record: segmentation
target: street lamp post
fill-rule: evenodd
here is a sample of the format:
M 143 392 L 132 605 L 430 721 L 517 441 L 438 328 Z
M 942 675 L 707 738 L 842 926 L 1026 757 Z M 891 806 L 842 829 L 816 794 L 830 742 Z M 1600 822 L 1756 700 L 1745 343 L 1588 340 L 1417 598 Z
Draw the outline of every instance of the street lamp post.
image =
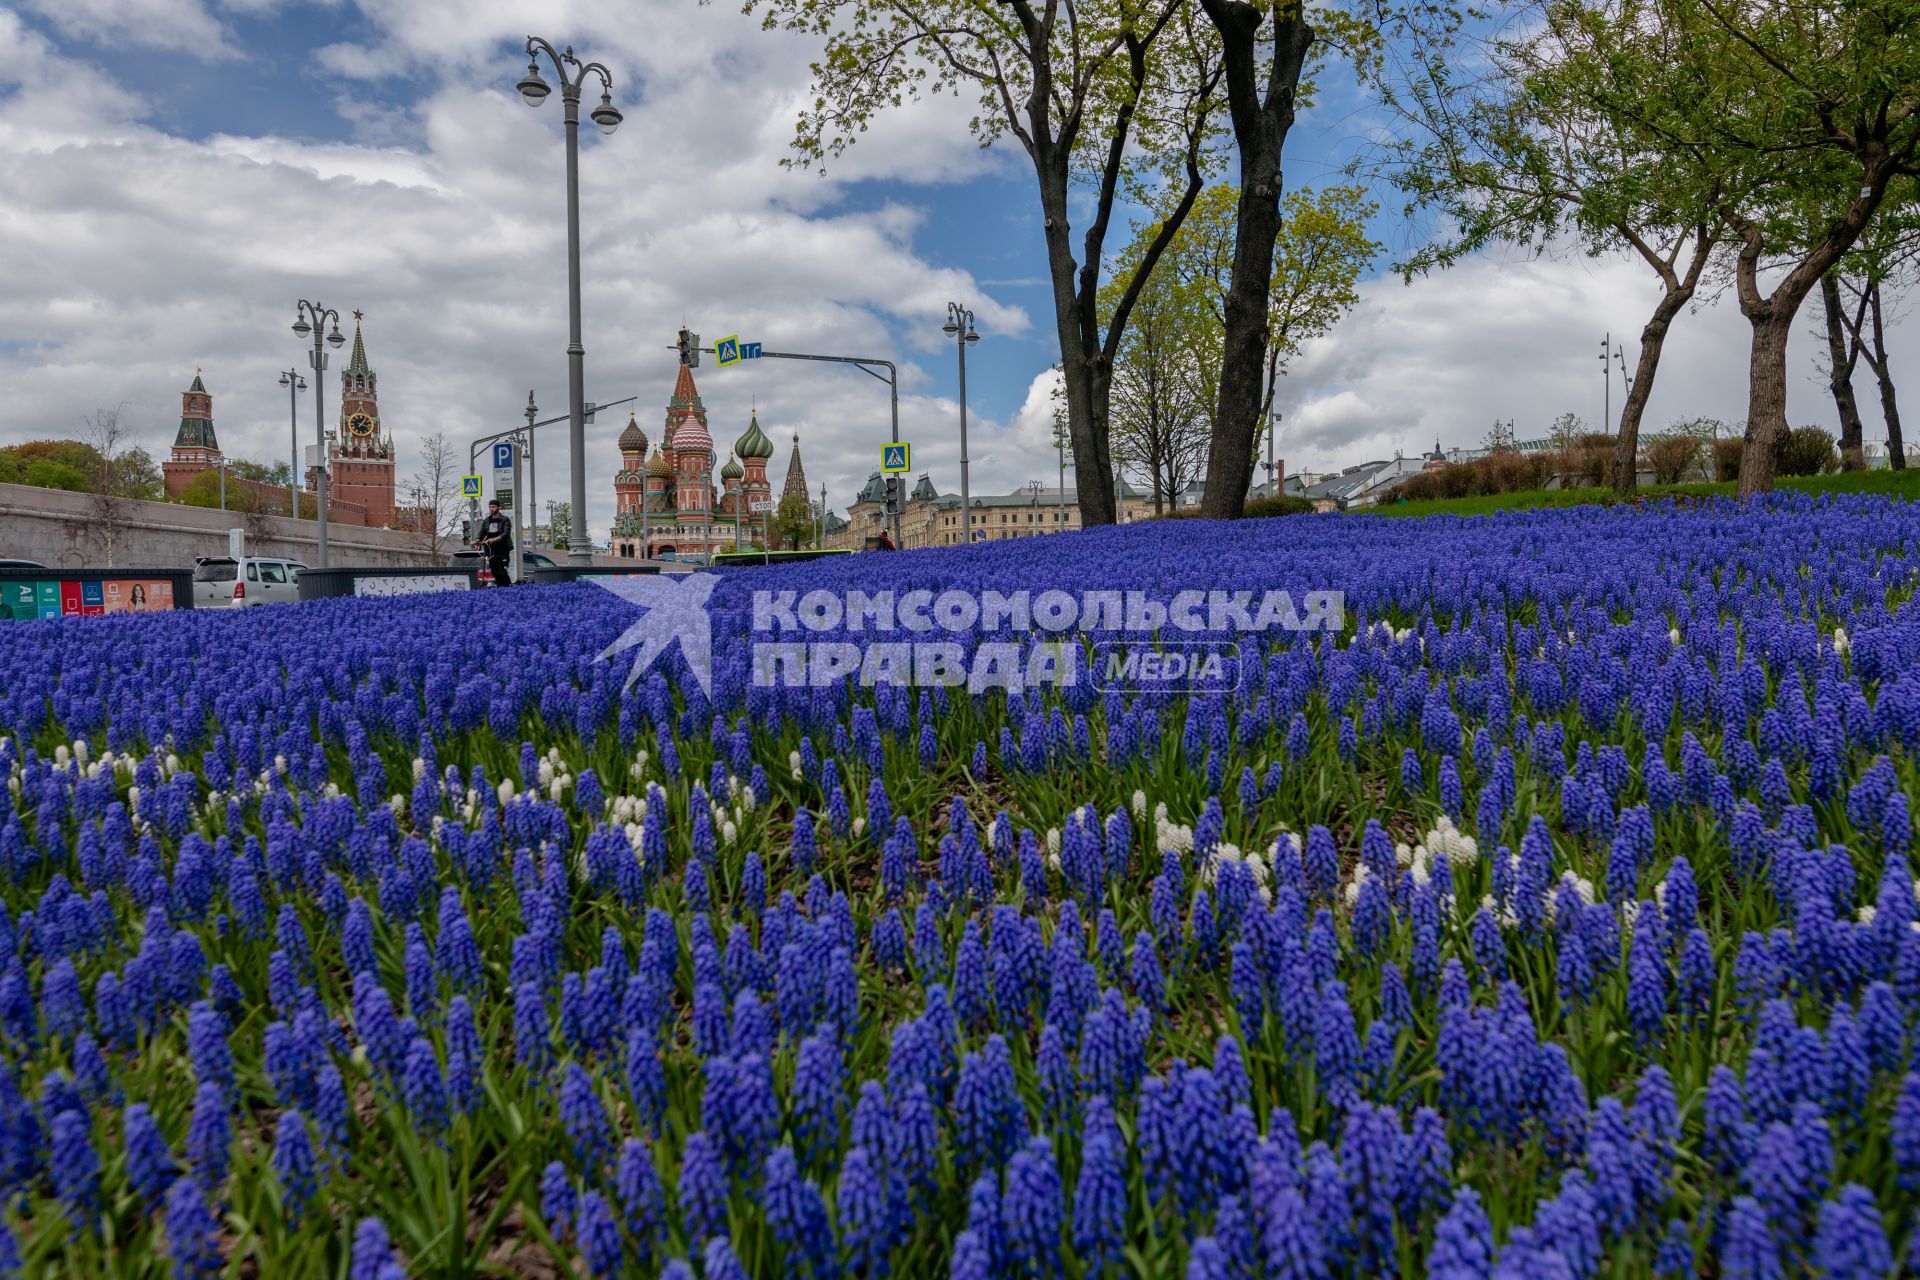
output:
M 289 389 L 290 401 L 290 443 L 291 447 L 289 488 L 290 504 L 289 517 L 298 519 L 298 491 L 300 471 L 297 432 L 297 394 L 307 388 L 304 380 L 294 368 L 282 373 L 279 384 Z
M 586 511 L 584 372 L 584 348 L 582 342 L 578 156 L 579 92 L 589 73 L 597 75 L 603 86 L 601 103 L 590 112 L 590 119 L 606 134 L 612 134 L 623 118 L 611 101 L 610 71 L 597 62 L 581 63 L 569 45 L 563 53 L 541 37 L 529 36 L 525 45 L 529 60 L 528 71 L 516 87 L 528 105 L 538 107 L 552 90 L 539 73 L 538 56 L 544 50 L 556 69 L 563 97 L 566 157 L 569 311 L 569 395 L 572 505 L 577 512 Z M 568 560 L 577 567 L 591 565 L 591 552 L 570 538 Z
M 1612 427 L 1610 403 L 1612 346 L 1610 331 L 1603 338 L 1599 359 L 1603 366 L 1604 411 L 1603 430 L 1611 431 Z
M 955 338 L 958 351 L 959 392 L 960 459 L 963 517 L 963 545 L 970 545 L 972 541 L 969 466 L 967 449 L 966 376 L 965 354 L 968 344 L 979 341 L 979 336 L 974 326 L 974 313 L 950 301 L 947 321 L 942 331 Z
M 225 459 L 222 455 L 216 462 L 219 478 L 219 508 L 223 514 L 226 510 L 225 475 L 227 464 Z
M 317 528 L 317 568 L 329 567 L 327 500 L 327 453 L 324 423 L 324 373 L 327 366 L 327 355 L 323 348 L 323 330 L 328 330 L 324 343 L 338 349 L 345 340 L 338 327 L 339 317 L 337 311 L 303 299 L 297 303 L 296 316 L 292 329 L 301 338 L 313 337 L 310 365 L 316 376 L 314 381 L 316 436 L 318 453 L 316 490 Z

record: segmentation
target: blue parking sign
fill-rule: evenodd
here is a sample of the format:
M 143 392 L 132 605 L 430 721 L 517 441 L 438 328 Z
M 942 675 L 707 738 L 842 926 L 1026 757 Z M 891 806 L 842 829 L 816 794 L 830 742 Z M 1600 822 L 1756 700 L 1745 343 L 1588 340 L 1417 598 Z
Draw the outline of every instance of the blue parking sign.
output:
M 493 464 L 495 470 L 510 470 L 514 464 L 513 444 L 509 441 L 501 441 L 495 443 L 493 447 Z

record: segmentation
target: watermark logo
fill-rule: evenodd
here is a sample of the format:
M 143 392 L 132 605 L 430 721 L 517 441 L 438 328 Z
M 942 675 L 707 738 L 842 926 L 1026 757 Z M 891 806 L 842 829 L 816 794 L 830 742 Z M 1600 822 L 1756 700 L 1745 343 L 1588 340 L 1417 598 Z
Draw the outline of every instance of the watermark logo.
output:
M 1090 683 L 1097 690 L 1180 693 L 1226 692 L 1239 687 L 1247 670 L 1259 664 L 1260 645 L 1242 649 L 1243 640 L 1272 631 L 1339 631 L 1346 625 L 1342 594 L 1336 591 L 1307 591 L 1297 604 L 1287 591 L 1184 590 L 1164 599 L 1144 591 L 981 591 L 820 591 L 754 591 L 746 643 L 751 683 L 763 687 L 833 687 L 849 681 L 865 686 L 964 687 L 971 693 Z M 599 657 L 638 649 L 626 683 L 631 685 L 677 641 L 701 690 L 711 695 L 713 639 L 707 605 L 719 577 L 698 572 L 681 577 L 639 576 L 595 579 L 596 584 L 647 611 Z
M 1238 642 L 1172 642 L 1164 644 L 1104 641 L 1094 645 L 1089 666 L 1092 686 L 1098 691 L 1157 692 L 1172 694 L 1229 693 L 1241 685 L 1243 670 Z
M 697 572 L 684 575 L 627 575 L 589 579 L 600 587 L 647 611 L 597 657 L 602 662 L 628 649 L 638 647 L 624 687 L 630 688 L 667 650 L 677 638 L 686 663 L 703 692 L 711 697 L 712 639 L 707 603 L 719 580 L 717 575 Z

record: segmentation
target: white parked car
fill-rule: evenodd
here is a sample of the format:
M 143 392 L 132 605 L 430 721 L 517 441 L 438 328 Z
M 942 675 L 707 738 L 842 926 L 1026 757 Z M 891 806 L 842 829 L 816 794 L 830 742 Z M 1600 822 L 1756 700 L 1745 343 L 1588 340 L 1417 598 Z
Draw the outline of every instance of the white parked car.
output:
M 308 567 L 302 562 L 266 557 L 202 557 L 197 560 L 193 576 L 194 608 L 247 607 L 276 603 L 289 603 L 298 601 L 298 573 Z

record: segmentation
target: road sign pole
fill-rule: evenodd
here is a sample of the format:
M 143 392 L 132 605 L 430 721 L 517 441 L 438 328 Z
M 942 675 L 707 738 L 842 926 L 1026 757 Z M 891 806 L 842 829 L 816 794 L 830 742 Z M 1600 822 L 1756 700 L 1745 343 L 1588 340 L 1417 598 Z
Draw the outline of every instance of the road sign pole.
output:
M 524 526 L 523 513 L 525 505 L 525 494 L 521 484 L 521 449 L 513 449 L 512 484 L 514 539 L 514 548 L 509 570 L 509 580 L 517 584 L 524 581 Z
M 898 443 L 900 439 L 899 430 L 898 395 L 897 374 L 889 364 L 890 403 L 891 415 L 891 442 Z M 904 548 L 903 529 L 904 500 L 893 514 L 894 534 L 894 542 L 897 548 Z

